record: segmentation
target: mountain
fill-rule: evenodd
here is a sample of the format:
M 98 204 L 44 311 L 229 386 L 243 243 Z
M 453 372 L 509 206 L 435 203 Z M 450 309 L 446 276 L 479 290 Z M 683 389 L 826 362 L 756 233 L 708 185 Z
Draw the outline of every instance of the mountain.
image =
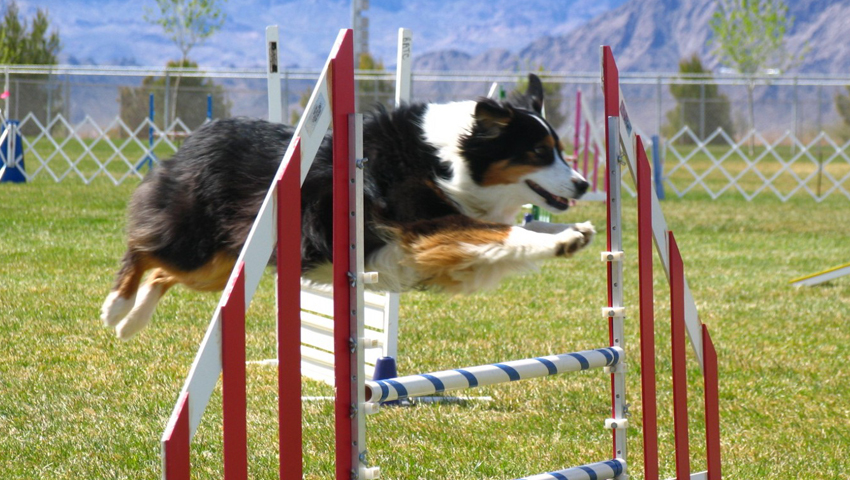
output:
M 490 49 L 513 52 L 543 35 L 563 35 L 605 11 L 623 4 L 625 0 L 494 0 L 484 2 L 473 0 L 371 0 L 369 9 L 364 12 L 370 23 L 370 51 L 388 67 L 395 65 L 397 31 L 400 26 L 413 30 L 415 54 L 452 49 L 476 56 Z M 202 66 L 251 68 L 264 66 L 264 29 L 269 24 L 280 24 L 282 54 L 286 65 L 307 68 L 320 68 L 340 28 L 347 28 L 351 22 L 350 0 L 232 0 L 223 3 L 226 20 L 223 29 L 191 51 L 190 57 Z M 52 25 L 59 29 L 63 47 L 60 58 L 65 63 L 74 60 L 85 63 L 114 64 L 120 62 L 159 67 L 180 54 L 160 27 L 145 21 L 145 11 L 155 7 L 153 0 L 141 2 L 129 0 L 18 0 L 20 11 L 30 19 L 37 8 L 47 9 Z
M 602 13 L 586 23 L 560 35 L 544 35 L 521 48 L 513 55 L 506 55 L 498 49 L 469 56 L 464 61 L 455 51 L 431 52 L 417 59 L 416 67 L 424 69 L 445 63 L 458 70 L 501 70 L 527 66 L 543 65 L 548 71 L 573 72 L 598 72 L 599 46 L 603 44 L 612 46 L 621 71 L 677 72 L 679 60 L 697 52 L 711 70 L 720 66 L 707 43 L 711 33 L 708 23 L 715 8 L 714 2 L 702 0 L 633 0 L 613 9 Z M 847 20 L 850 16 L 850 3 L 845 0 L 797 0 L 789 3 L 789 15 L 794 17 L 794 23 L 786 37 L 786 46 L 791 53 L 798 54 L 807 50 L 802 63 L 793 72 L 846 74 L 850 69 L 850 44 L 847 40 Z

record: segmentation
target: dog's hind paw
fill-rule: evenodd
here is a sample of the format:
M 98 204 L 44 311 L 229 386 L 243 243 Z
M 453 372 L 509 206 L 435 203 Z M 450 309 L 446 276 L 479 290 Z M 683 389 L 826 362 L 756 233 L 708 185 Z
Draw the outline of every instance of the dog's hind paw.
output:
M 584 222 L 570 226 L 572 227 L 557 235 L 558 238 L 556 246 L 556 256 L 570 257 L 579 250 L 587 246 L 593 238 L 596 232 L 593 226 L 590 222 Z
M 118 324 L 132 309 L 134 305 L 134 298 L 127 299 L 120 296 L 118 291 L 112 291 L 107 297 L 101 309 L 101 319 L 106 326 L 112 327 Z

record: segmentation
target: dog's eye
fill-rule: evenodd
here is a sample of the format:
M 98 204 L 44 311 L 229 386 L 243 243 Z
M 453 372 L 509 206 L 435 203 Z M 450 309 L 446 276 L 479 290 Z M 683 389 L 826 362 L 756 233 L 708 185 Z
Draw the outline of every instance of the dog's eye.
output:
M 543 146 L 539 146 L 534 149 L 535 154 L 542 156 L 548 155 L 549 151 L 550 151 L 548 147 Z

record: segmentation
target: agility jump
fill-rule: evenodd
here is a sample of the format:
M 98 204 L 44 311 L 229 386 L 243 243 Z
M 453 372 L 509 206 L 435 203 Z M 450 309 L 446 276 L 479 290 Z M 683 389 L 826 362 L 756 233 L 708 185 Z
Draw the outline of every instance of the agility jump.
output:
M 232 480 L 247 478 L 244 314 L 277 241 L 279 423 L 280 435 L 280 479 L 302 479 L 300 359 L 300 238 L 290 232 L 300 231 L 300 186 L 327 128 L 334 125 L 334 269 L 335 443 L 337 480 L 379 478 L 379 468 L 367 464 L 365 414 L 376 411 L 381 400 L 517 380 L 592 368 L 604 368 L 612 383 L 612 414 L 604 423 L 613 433 L 612 457 L 596 463 L 524 477 L 531 480 L 627 479 L 625 361 L 622 229 L 620 201 L 620 160 L 625 160 L 638 188 L 639 252 L 642 388 L 646 479 L 658 479 L 652 292 L 652 244 L 653 238 L 671 286 L 672 326 L 677 478 L 720 478 L 719 435 L 716 356 L 706 327 L 699 322 L 693 300 L 684 277 L 681 258 L 672 233 L 668 232 L 650 181 L 649 169 L 640 138 L 634 135 L 618 86 L 616 66 L 609 48 L 603 48 L 603 78 L 605 89 L 608 231 L 607 251 L 601 255 L 608 269 L 608 302 L 601 312 L 609 321 L 609 347 L 570 354 L 556 355 L 376 382 L 365 382 L 364 351 L 368 342 L 364 335 L 363 287 L 372 277 L 363 269 L 362 154 L 362 117 L 354 112 L 352 31 L 341 31 L 233 272 L 193 364 L 162 438 L 163 479 L 190 479 L 189 444 L 219 376 L 223 376 L 224 442 L 224 478 Z M 705 375 L 708 471 L 691 474 L 688 451 L 685 365 L 686 331 Z

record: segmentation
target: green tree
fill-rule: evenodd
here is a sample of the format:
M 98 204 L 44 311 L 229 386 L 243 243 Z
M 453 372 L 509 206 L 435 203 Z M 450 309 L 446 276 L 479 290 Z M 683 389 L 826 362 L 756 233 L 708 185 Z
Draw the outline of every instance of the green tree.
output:
M 843 120 L 844 124 L 848 127 L 850 127 L 850 95 L 844 95 L 840 93 L 835 96 L 836 108 Z M 850 94 L 850 86 L 844 87 L 848 90 L 848 94 Z
M 374 79 L 362 79 L 357 81 L 356 87 L 357 95 L 357 103 L 359 111 L 365 111 L 370 110 L 378 105 L 389 106 L 394 98 L 395 90 L 395 86 L 393 81 Z M 361 53 L 359 57 L 357 69 L 372 72 L 379 75 L 385 73 L 385 68 L 383 62 L 375 59 L 369 53 Z
M 545 117 L 547 121 L 556 131 L 563 125 L 566 119 L 566 115 L 561 108 L 563 97 L 561 90 L 561 84 L 549 82 L 542 82 L 544 94 L 543 100 Z M 528 77 L 522 77 L 517 83 L 515 88 L 508 96 L 508 98 L 524 95 L 528 87 Z M 537 67 L 537 74 L 545 74 L 545 69 L 542 65 Z
M 59 33 L 55 28 L 51 30 L 48 16 L 46 10 L 38 9 L 31 23 L 21 18 L 19 9 L 15 1 L 11 1 L 7 5 L 0 27 L 0 63 L 5 64 L 40 65 L 53 65 L 57 63 L 57 56 L 61 48 Z M 60 111 L 62 107 L 61 87 L 42 75 L 25 75 L 15 75 L 13 84 L 18 90 L 13 97 L 19 101 L 18 111 L 32 112 L 41 123 L 46 125 L 49 121 L 48 112 Z M 31 134 L 36 131 L 27 131 L 37 127 L 33 124 L 24 125 L 24 134 Z
M 296 110 L 292 110 L 290 117 L 290 125 L 296 126 L 300 120 L 304 109 L 305 109 L 313 90 L 312 86 L 306 90 L 302 92 L 301 96 L 299 98 L 299 105 L 302 109 L 300 111 Z
M 769 68 L 784 71 L 803 59 L 804 52 L 797 56 L 786 51 L 784 41 L 786 32 L 792 27 L 794 19 L 787 15 L 788 7 L 780 0 L 718 0 L 716 9 L 709 23 L 713 34 L 708 43 L 714 47 L 712 53 L 716 54 L 721 62 L 743 74 L 752 77 L 748 83 L 748 101 L 750 128 L 754 129 L 754 115 L 753 98 L 754 82 L 753 75 Z
M 717 84 L 707 82 L 711 77 L 709 71 L 705 69 L 698 55 L 694 54 L 690 59 L 682 59 L 679 63 L 679 73 L 685 75 L 701 74 L 706 81 L 702 84 L 670 84 L 670 91 L 677 103 L 675 108 L 666 113 L 667 123 L 663 128 L 663 134 L 669 138 L 679 131 L 683 126 L 687 126 L 698 135 L 704 135 L 721 127 L 729 136 L 735 133 L 730 111 L 730 103 L 728 98 L 725 94 L 719 93 Z M 689 141 L 684 136 L 682 141 Z
M 179 118 L 189 129 L 194 130 L 206 121 L 208 95 L 212 95 L 214 117 L 219 118 L 230 117 L 232 104 L 226 96 L 224 88 L 208 78 L 196 77 L 186 77 L 177 99 L 179 103 L 175 118 Z M 154 111 L 156 124 L 163 129 L 167 126 L 164 123 L 164 96 L 166 89 L 166 77 L 149 76 L 144 78 L 140 87 L 122 87 L 119 91 L 120 116 L 123 122 L 132 130 L 139 126 L 149 115 L 149 97 L 152 92 L 155 97 Z M 197 63 L 187 61 L 182 64 L 182 68 L 197 68 Z M 169 91 L 173 89 L 177 79 L 168 75 Z M 148 129 L 139 130 L 139 138 L 148 139 Z M 175 62 L 168 62 L 168 68 L 174 68 L 181 66 Z
M 147 7 L 145 11 L 145 19 L 150 22 L 161 26 L 168 37 L 173 41 L 180 51 L 181 55 L 178 65 L 186 64 L 191 50 L 222 28 L 225 18 L 218 0 L 156 0 L 158 12 Z M 173 97 L 169 114 L 172 119 L 176 117 L 178 92 L 181 81 L 181 76 L 177 75 L 171 93 Z

